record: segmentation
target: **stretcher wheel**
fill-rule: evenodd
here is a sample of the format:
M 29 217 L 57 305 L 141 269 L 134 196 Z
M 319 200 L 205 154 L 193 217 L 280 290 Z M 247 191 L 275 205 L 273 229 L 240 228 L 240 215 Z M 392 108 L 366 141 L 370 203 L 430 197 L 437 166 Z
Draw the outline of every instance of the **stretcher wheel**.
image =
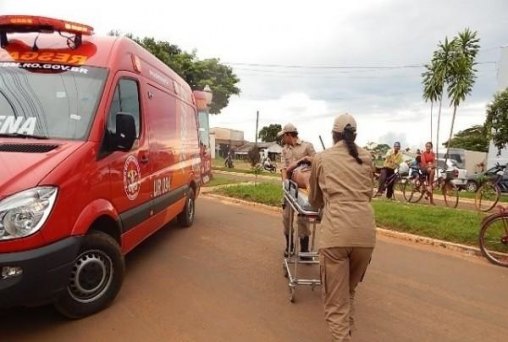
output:
M 290 294 L 289 297 L 289 301 L 292 303 L 294 303 L 295 299 L 295 287 L 290 286 L 289 289 Z

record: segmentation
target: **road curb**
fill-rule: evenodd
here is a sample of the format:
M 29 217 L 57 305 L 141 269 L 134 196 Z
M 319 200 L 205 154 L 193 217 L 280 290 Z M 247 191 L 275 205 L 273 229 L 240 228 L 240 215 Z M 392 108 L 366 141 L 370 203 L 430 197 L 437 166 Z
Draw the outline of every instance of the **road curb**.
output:
M 472 256 L 482 256 L 481 252 L 479 248 L 441 240 L 431 238 L 408 233 L 400 232 L 384 228 L 379 227 L 375 228 L 380 235 L 420 244 L 428 245 L 443 248 L 449 250 L 463 253 Z M 233 204 L 251 207 L 255 207 L 279 213 L 282 213 L 282 208 L 243 200 L 221 195 L 207 193 L 202 196 L 208 198 L 217 199 L 227 204 Z
M 388 229 L 378 227 L 377 232 L 384 236 L 395 238 L 416 243 L 434 246 L 447 249 L 448 250 L 465 253 L 466 255 L 482 256 L 481 252 L 479 248 L 441 240 L 431 238 L 408 233 L 400 232 Z

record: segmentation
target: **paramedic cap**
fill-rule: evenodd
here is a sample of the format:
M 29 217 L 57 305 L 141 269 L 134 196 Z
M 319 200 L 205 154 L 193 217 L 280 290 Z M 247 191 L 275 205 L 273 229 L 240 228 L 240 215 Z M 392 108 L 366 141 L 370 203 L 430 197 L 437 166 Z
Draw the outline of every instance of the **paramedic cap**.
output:
M 291 123 L 287 123 L 283 128 L 277 135 L 277 137 L 281 137 L 283 134 L 293 132 L 298 133 L 297 128 Z
M 356 131 L 357 125 L 356 121 L 353 117 L 353 116 L 348 113 L 344 113 L 346 114 L 342 114 L 335 118 L 333 126 L 333 132 L 341 133 L 343 132 L 345 127 L 349 125 L 353 128 L 353 131 Z

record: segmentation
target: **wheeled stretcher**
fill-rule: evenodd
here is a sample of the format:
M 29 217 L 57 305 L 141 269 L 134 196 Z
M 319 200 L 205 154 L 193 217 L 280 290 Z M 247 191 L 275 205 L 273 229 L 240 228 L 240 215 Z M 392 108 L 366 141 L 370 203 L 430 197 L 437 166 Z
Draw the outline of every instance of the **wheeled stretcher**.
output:
M 288 256 L 283 259 L 283 268 L 284 274 L 288 279 L 289 292 L 290 294 L 289 298 L 292 303 L 295 299 L 295 290 L 298 285 L 308 285 L 313 289 L 321 284 L 320 279 L 304 279 L 298 277 L 298 264 L 319 264 L 318 254 L 315 248 L 316 225 L 320 220 L 320 212 L 316 210 L 309 204 L 307 194 L 305 190 L 299 189 L 298 185 L 293 181 L 286 179 L 283 183 L 284 204 L 290 207 L 289 231 L 289 236 L 292 236 L 294 242 L 292 247 L 289 251 Z M 297 223 L 295 229 L 294 219 L 296 213 L 296 217 L 302 217 L 311 224 L 311 234 L 309 248 L 309 252 L 300 252 L 299 228 Z

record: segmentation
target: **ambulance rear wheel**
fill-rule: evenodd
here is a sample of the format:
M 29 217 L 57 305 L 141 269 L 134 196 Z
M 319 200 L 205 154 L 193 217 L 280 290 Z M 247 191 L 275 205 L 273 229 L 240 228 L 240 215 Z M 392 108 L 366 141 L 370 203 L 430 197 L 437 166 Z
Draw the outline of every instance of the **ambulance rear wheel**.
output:
M 180 226 L 186 228 L 192 226 L 194 221 L 195 209 L 195 200 L 194 189 L 190 188 L 187 194 L 186 203 L 184 208 L 182 212 L 178 215 L 177 219 Z
M 124 259 L 118 244 L 111 236 L 101 232 L 94 232 L 84 237 L 80 250 L 74 262 L 67 287 L 63 293 L 56 301 L 55 306 L 60 313 L 69 318 L 75 319 L 84 317 L 100 311 L 110 305 L 117 295 L 123 282 L 125 269 Z

